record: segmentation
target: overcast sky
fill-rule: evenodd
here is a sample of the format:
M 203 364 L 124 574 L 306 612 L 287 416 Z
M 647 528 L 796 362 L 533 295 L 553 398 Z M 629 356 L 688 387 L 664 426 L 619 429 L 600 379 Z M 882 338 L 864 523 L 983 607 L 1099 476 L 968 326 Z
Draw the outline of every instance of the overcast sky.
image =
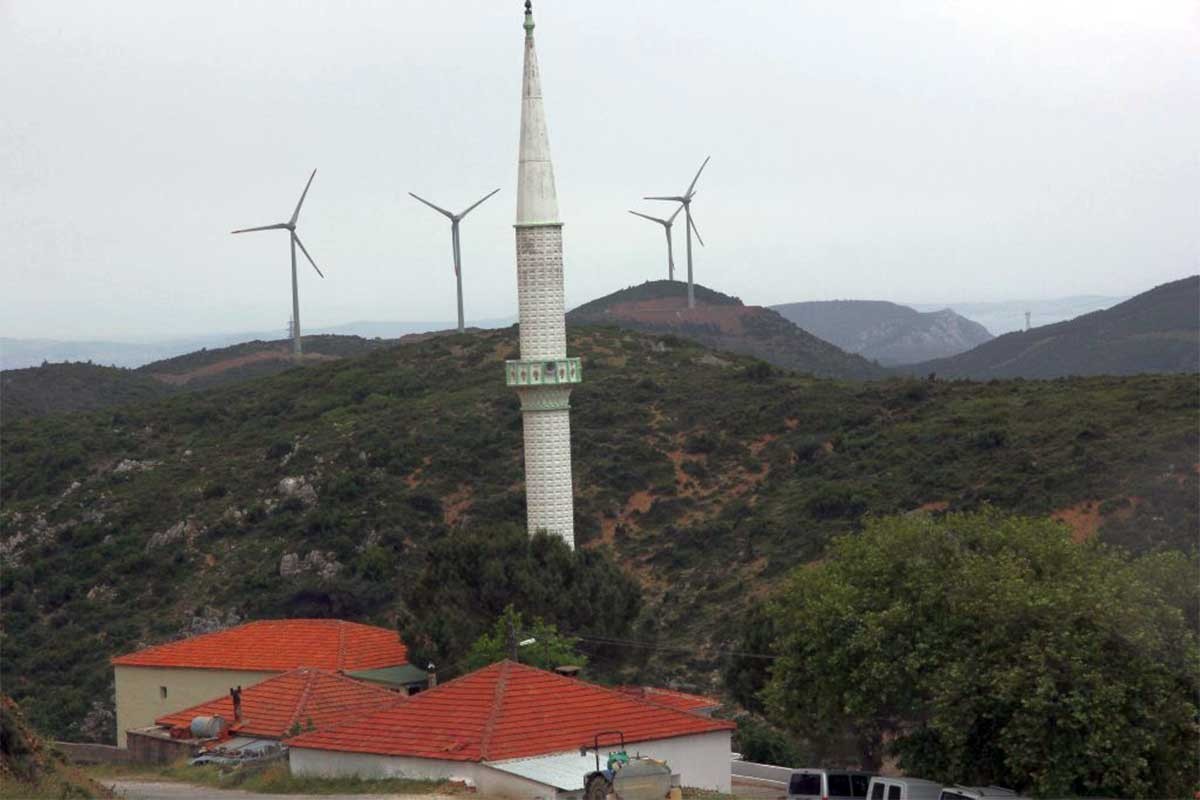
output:
M 981 301 L 1080 294 L 1128 295 L 1197 271 L 1200 242 L 1200 25 L 1195 0 L 906 2 L 537 0 L 537 37 L 565 239 L 566 286 L 569 305 L 666 273 L 662 230 L 624 211 L 670 212 L 641 195 L 682 192 L 705 155 L 713 156 L 692 209 L 706 243 L 695 255 L 697 281 L 757 304 L 857 297 L 913 302 Z M 286 233 L 229 236 L 230 229 L 286 220 L 311 169 L 319 169 L 301 218 L 300 235 L 328 277 L 301 266 L 301 319 L 307 328 L 359 320 L 452 320 L 455 311 L 448 222 L 406 196 L 410 190 L 457 209 L 500 186 L 462 225 L 467 318 L 514 315 L 516 298 L 513 233 L 522 44 L 521 1 L 305 2 L 0 0 L 0 336 L 74 338 L 164 337 L 221 331 L 283 329 L 291 309 Z M 676 231 L 677 264 L 683 268 L 683 226 Z

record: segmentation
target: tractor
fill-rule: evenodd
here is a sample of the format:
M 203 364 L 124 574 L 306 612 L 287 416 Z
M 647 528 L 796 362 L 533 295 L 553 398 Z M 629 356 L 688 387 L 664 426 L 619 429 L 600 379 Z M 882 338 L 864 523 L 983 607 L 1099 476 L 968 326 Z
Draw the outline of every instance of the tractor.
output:
M 623 731 L 603 731 L 596 734 L 590 747 L 586 744 L 580 747 L 580 754 L 585 756 L 589 749 L 594 751 L 596 768 L 584 778 L 584 800 L 680 800 L 681 795 L 678 787 L 674 787 L 670 767 L 663 761 L 637 755 L 631 757 L 626 750 Z M 609 747 L 619 741 L 620 750 L 610 751 L 603 769 L 600 764 L 601 737 L 616 737 L 609 740 Z

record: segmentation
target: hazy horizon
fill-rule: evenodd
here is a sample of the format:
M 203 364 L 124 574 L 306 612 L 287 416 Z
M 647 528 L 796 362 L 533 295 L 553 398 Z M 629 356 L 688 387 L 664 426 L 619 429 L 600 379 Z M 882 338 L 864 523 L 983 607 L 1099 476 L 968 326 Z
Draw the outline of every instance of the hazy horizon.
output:
M 940 2 L 838 7 L 785 2 L 590 4 L 537 0 L 536 29 L 565 236 L 567 307 L 666 274 L 661 228 L 626 214 L 627 208 L 665 215 L 671 208 L 639 197 L 683 190 L 704 157 L 712 155 L 693 208 L 705 243 L 695 254 L 697 282 L 757 305 L 849 298 L 946 305 L 1088 295 L 1127 297 L 1197 272 L 1200 105 L 1197 7 L 1181 0 L 1100 5 L 1078 1 L 977 6 Z M 287 241 L 279 231 L 231 237 L 231 229 L 286 220 L 311 169 L 318 169 L 298 230 L 327 279 L 299 261 L 302 325 L 306 332 L 356 321 L 452 320 L 455 294 L 446 221 L 407 196 L 409 190 L 457 210 L 498 186 L 502 189 L 462 224 L 467 319 L 507 318 L 516 308 L 512 231 L 521 51 L 521 1 L 280 8 L 266 1 L 176 7 L 136 0 L 115 6 L 0 0 L 0 85 L 9 104 L 0 126 L 0 276 L 0 335 L 23 338 L 112 340 L 186 338 L 223 332 L 283 330 L 291 310 Z M 683 228 L 676 226 L 676 276 L 685 270 Z

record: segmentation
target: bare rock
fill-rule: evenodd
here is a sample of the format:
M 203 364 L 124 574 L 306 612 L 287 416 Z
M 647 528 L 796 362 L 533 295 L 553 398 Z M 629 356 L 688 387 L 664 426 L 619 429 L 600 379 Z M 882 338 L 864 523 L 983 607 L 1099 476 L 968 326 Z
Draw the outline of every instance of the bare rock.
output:
M 336 576 L 344 566 L 336 559 L 336 555 L 333 551 L 325 552 L 317 550 L 312 550 L 302 560 L 297 553 L 286 553 L 281 558 L 279 569 L 280 576 L 287 578 L 294 577 L 308 573 L 313 573 L 323 580 L 330 580 Z
M 187 519 L 179 522 L 167 529 L 156 533 L 151 536 L 147 544 L 148 551 L 156 548 L 183 542 L 190 546 L 196 538 L 204 532 L 204 527 L 192 519 Z
M 242 619 L 235 611 L 231 610 L 223 612 L 215 607 L 205 606 L 200 613 L 192 616 L 189 623 L 181 632 L 184 637 L 188 637 L 222 630 L 233 627 L 241 623 Z
M 89 601 L 102 603 L 110 601 L 116 596 L 116 592 L 115 588 L 108 584 L 102 583 L 94 586 L 87 592 L 86 596 Z
M 277 486 L 279 494 L 286 498 L 294 497 L 300 500 L 304 505 L 309 506 L 315 505 L 318 499 L 316 491 L 304 476 L 294 477 L 289 477 L 282 478 Z
M 133 459 L 124 459 L 111 471 L 115 474 L 124 474 L 134 472 L 148 471 L 153 469 L 158 466 L 159 461 L 147 460 L 141 461 Z

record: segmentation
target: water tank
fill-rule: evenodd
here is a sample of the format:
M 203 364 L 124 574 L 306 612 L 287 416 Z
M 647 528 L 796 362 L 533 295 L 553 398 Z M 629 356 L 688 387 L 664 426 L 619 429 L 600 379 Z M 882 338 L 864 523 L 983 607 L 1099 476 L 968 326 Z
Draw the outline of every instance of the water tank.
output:
M 193 737 L 198 738 L 215 738 L 221 735 L 221 734 L 227 726 L 226 720 L 220 716 L 198 716 L 193 718 L 190 724 L 190 730 Z

